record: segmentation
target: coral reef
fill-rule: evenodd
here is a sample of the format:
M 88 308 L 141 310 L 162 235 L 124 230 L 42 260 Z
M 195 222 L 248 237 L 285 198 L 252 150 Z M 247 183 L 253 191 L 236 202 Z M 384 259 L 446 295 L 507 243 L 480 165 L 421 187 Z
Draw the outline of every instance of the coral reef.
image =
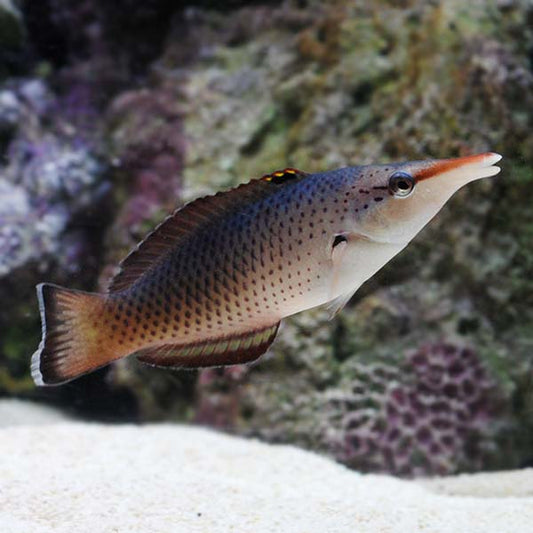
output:
M 505 447 L 507 464 L 519 465 L 529 453 L 521 422 L 529 418 L 524 380 L 531 368 L 530 342 L 533 320 L 527 304 L 532 265 L 527 258 L 531 219 L 526 203 L 515 195 L 524 193 L 531 174 L 529 101 L 532 77 L 524 51 L 513 46 L 512 32 L 523 32 L 529 10 L 518 3 L 501 10 L 498 16 L 478 5 L 467 7 L 457 2 L 429 6 L 415 3 L 411 11 L 383 2 L 365 8 L 340 2 L 327 9 L 308 9 L 298 18 L 299 10 L 270 11 L 254 24 L 254 12 L 243 10 L 238 13 L 255 32 L 232 36 L 225 25 L 217 47 L 212 45 L 189 71 L 185 129 L 191 141 L 185 172 L 185 196 L 194 196 L 235 182 L 235 176 L 253 176 L 286 164 L 310 170 L 396 158 L 413 159 L 495 149 L 506 154 L 505 178 L 462 192 L 411 248 L 368 283 L 332 325 L 318 311 L 288 320 L 270 354 L 245 373 L 240 389 L 229 375 L 199 381 L 200 405 L 242 406 L 239 411 L 229 407 L 224 422 L 230 430 L 324 450 L 355 466 L 412 475 L 501 465 L 496 454 L 486 453 L 491 444 Z M 452 453 L 443 449 L 442 464 L 426 453 L 418 462 L 413 459 L 420 451 L 416 442 L 399 457 L 386 458 L 383 449 L 365 463 L 316 430 L 326 423 L 324 396 L 359 387 L 361 367 L 379 364 L 387 376 L 404 363 L 398 355 L 438 338 L 475 347 L 475 354 L 498 383 L 498 405 L 503 410 L 518 398 L 521 407 L 503 431 L 499 416 L 467 416 L 472 435 L 453 439 Z M 218 410 L 203 409 L 203 420 L 220 426 L 221 420 Z M 216 25 L 212 13 L 196 16 L 200 29 Z M 504 432 L 515 445 L 498 441 Z M 454 426 L 459 434 L 466 428 Z
M 494 380 L 490 378 L 473 351 L 448 344 L 424 345 L 409 355 L 402 366 L 395 368 L 378 363 L 359 365 L 353 378 L 346 385 L 351 389 L 343 391 L 331 391 L 325 395 L 323 440 L 337 459 L 360 470 L 386 472 L 404 476 L 421 474 L 442 475 L 464 468 L 478 469 L 488 461 L 487 456 L 495 453 L 494 438 L 497 419 L 501 421 L 502 393 Z
M 6 199 L 0 207 L 0 216 L 2 232 L 0 278 L 30 262 L 48 263 L 52 257 L 61 259 L 60 249 L 64 244 L 61 239 L 74 214 L 94 205 L 96 195 L 101 193 L 101 180 L 103 168 L 90 146 L 74 136 L 53 132 L 43 126 L 53 102 L 53 97 L 44 83 L 38 80 L 27 80 L 10 89 L 4 89 L 0 94 L 0 125 L 6 139 L 4 158 L 7 164 L 0 169 L 0 183 Z M 73 268 L 72 257 L 66 257 L 62 268 Z
M 109 121 L 111 125 L 109 153 L 114 162 L 115 182 L 116 189 L 122 189 L 124 201 L 119 210 L 112 232 L 112 247 L 116 247 L 119 258 L 141 239 L 148 228 L 166 212 L 173 210 L 179 198 L 181 190 L 181 176 L 185 151 L 182 127 L 181 109 L 176 95 L 162 88 L 149 91 L 125 92 L 112 101 L 108 113 Z M 112 261 L 116 264 L 118 258 L 114 257 Z M 129 233 L 123 236 L 125 230 Z M 122 242 L 118 241 L 122 235 Z
M 5 163 L 0 169 L 0 296 L 8 304 L 0 313 L 0 326 L 8 332 L 0 340 L 0 359 L 4 368 L 0 375 L 0 390 L 6 388 L 16 390 L 30 386 L 27 374 L 28 340 L 37 341 L 37 335 L 28 335 L 27 330 L 37 325 L 38 309 L 27 301 L 33 292 L 32 286 L 41 279 L 42 273 L 54 270 L 58 281 L 74 277 L 80 285 L 94 277 L 98 253 L 98 228 L 105 224 L 106 216 L 99 212 L 105 203 L 110 188 L 103 179 L 104 167 L 93 147 L 77 136 L 60 118 L 56 118 L 55 129 L 48 126 L 56 100 L 48 87 L 39 79 L 25 79 L 5 86 L 0 92 L 0 127 L 3 142 L 2 149 Z
M 78 410 L 96 405 L 104 416 L 191 420 L 236 432 L 323 451 L 356 468 L 414 475 L 529 464 L 533 444 L 532 347 L 533 329 L 533 215 L 528 198 L 533 176 L 533 78 L 531 63 L 533 9 L 528 2 L 350 2 L 233 2 L 223 10 L 210 1 L 190 4 L 153 0 L 137 10 L 129 0 L 110 5 L 100 0 L 69 1 L 24 2 L 18 18 L 28 29 L 18 42 L 26 57 L 15 72 L 2 47 L 0 75 L 19 73 L 0 86 L 0 195 L 9 200 L 0 205 L 0 296 L 9 312 L 0 310 L 0 391 L 11 394 L 31 391 L 27 361 L 40 332 L 32 285 L 44 279 L 86 289 L 104 288 L 119 259 L 167 213 L 182 202 L 288 165 L 311 171 L 351 164 L 460 155 L 491 149 L 505 154 L 501 178 L 473 185 L 458 195 L 408 249 L 365 285 L 341 314 L 330 323 L 321 309 L 286 320 L 272 349 L 255 366 L 177 373 L 142 368 L 134 361 L 121 361 L 112 368 L 71 384 L 66 393 L 38 392 L 39 397 L 73 402 Z
M 5 169 L 4 187 L 9 195 L 0 209 L 0 219 L 2 223 L 0 277 L 4 276 L 28 263 L 45 263 L 53 257 L 65 262 L 60 266 L 65 270 L 74 272 L 79 268 L 83 254 L 73 249 L 67 250 L 69 244 L 62 240 L 73 213 L 89 206 L 94 201 L 95 187 L 101 173 L 101 167 L 85 147 L 60 143 L 56 139 L 50 138 L 32 142 L 20 141 L 11 146 L 9 152 L 10 165 Z

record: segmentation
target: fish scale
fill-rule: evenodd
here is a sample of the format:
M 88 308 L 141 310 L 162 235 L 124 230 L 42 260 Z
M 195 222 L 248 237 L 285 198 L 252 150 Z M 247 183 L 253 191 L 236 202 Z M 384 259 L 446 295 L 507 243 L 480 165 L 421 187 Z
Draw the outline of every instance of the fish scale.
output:
M 110 315 L 117 314 L 116 307 L 123 301 L 129 306 L 139 306 L 139 296 L 155 308 L 148 313 L 145 307 L 135 320 L 141 326 L 147 321 L 147 336 L 150 341 L 164 343 L 173 342 L 177 339 L 186 344 L 211 336 L 246 333 L 251 322 L 259 326 L 279 320 L 295 306 L 305 305 L 305 296 L 312 291 L 311 278 L 320 279 L 319 262 L 306 262 L 319 237 L 325 241 L 334 220 L 322 219 L 322 231 L 304 235 L 304 228 L 311 228 L 312 221 L 310 207 L 315 204 L 305 201 L 305 195 L 321 194 L 317 205 L 333 209 L 334 196 L 327 200 L 323 175 L 315 175 L 306 182 L 304 190 L 296 186 L 280 190 L 279 194 L 266 198 L 230 217 L 220 226 L 207 228 L 161 262 L 157 269 L 142 277 L 131 287 L 113 297 L 116 303 Z M 118 343 L 129 349 L 142 348 L 142 343 L 129 342 L 131 329 L 124 329 Z M 163 293 L 168 295 L 176 313 L 166 312 L 162 298 Z M 339 181 L 339 185 L 328 187 L 333 192 L 343 182 L 343 175 L 328 178 Z M 255 237 L 255 245 L 248 249 L 246 245 L 251 232 Z M 114 322 L 118 327 L 124 319 L 120 310 Z M 221 311 L 217 317 L 212 311 L 214 306 Z M 301 281 L 296 281 L 305 275 L 305 291 Z M 251 265 L 245 273 L 241 266 L 245 264 Z M 296 211 L 298 219 L 288 215 Z M 290 248 L 283 245 L 291 240 Z M 213 236 L 206 239 L 205 232 Z
M 37 384 L 58 384 L 133 353 L 144 363 L 167 367 L 200 367 L 242 363 L 256 360 L 270 345 L 283 318 L 324 303 L 329 305 L 333 314 L 342 308 L 358 287 L 405 247 L 457 189 L 469 181 L 497 173 L 498 167 L 491 166 L 501 157 L 491 153 L 463 158 L 351 167 L 311 175 L 291 168 L 273 173 L 226 192 L 196 200 L 169 216 L 125 258 L 106 295 L 74 291 L 48 284 L 37 286 L 43 325 L 43 339 L 32 359 L 32 374 Z

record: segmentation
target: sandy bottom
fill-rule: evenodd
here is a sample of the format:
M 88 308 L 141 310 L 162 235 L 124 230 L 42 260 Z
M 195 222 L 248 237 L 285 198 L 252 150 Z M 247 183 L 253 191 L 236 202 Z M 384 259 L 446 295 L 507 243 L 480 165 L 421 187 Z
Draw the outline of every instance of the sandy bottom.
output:
M 31 425 L 35 425 L 48 424 L 68 420 L 67 416 L 56 409 L 35 403 L 16 399 L 7 399 L 5 398 L 0 400 L 0 428 L 6 426 Z
M 533 470 L 464 476 L 421 482 L 401 481 L 390 477 L 358 474 L 317 455 L 287 446 L 276 446 L 227 436 L 203 429 L 176 425 L 116 426 L 68 422 L 45 425 L 3 427 L 0 431 L 0 529 L 2 533 L 21 532 L 155 532 L 159 533 L 280 532 L 286 533 L 380 532 L 533 533 Z

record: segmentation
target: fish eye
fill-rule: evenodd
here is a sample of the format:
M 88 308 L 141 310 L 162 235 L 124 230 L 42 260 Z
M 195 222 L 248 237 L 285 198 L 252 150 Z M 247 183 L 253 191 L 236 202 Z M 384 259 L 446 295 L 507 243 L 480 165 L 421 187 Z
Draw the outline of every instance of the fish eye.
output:
M 390 193 L 397 197 L 406 197 L 410 195 L 414 189 L 415 185 L 415 181 L 413 177 L 409 174 L 405 172 L 399 171 L 394 173 L 390 177 L 388 186 Z

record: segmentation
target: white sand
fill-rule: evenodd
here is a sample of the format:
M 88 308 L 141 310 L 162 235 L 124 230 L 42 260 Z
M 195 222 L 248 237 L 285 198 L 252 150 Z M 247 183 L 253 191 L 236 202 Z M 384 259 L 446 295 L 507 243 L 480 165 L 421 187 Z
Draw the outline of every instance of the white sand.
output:
M 0 399 L 0 427 L 22 425 L 37 425 L 55 423 L 67 420 L 67 416 L 56 409 L 35 403 L 16 399 Z
M 111 426 L 77 423 L 61 423 L 49 425 L 8 427 L 0 430 L 0 532 L 5 533 L 75 532 L 240 533 L 284 532 L 291 533 L 378 532 L 533 533 L 533 470 L 469 476 L 434 481 L 424 485 L 381 476 L 361 475 L 316 455 L 288 446 L 275 446 L 222 435 L 203 429 L 173 425 L 129 426 Z

